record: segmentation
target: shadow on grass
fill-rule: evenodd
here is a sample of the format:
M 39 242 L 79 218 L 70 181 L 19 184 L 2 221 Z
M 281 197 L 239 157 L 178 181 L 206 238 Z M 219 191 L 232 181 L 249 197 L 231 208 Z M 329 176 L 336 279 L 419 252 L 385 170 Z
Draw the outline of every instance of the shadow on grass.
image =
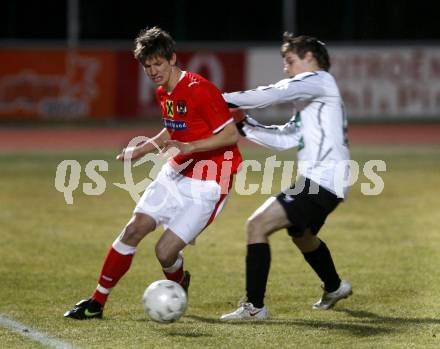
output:
M 215 319 L 192 315 L 186 317 L 199 321 L 212 324 L 234 325 L 257 326 L 274 326 L 285 325 L 301 327 L 306 327 L 310 329 L 319 329 L 334 330 L 348 332 L 354 336 L 365 337 L 383 334 L 388 334 L 396 330 L 392 328 L 377 327 L 375 326 L 339 321 L 306 320 L 300 320 L 270 319 L 263 321 L 247 321 L 225 322 Z
M 189 333 L 184 331 L 172 330 L 167 330 L 167 335 L 171 336 L 171 337 L 175 336 L 176 337 L 197 338 L 204 337 L 212 337 L 212 335 L 211 334 L 201 333 L 197 333 L 191 332 Z
M 335 313 L 336 312 L 344 313 L 350 316 L 358 319 L 362 319 L 362 322 L 365 323 L 383 325 L 389 324 L 403 326 L 401 325 L 424 324 L 429 324 L 440 325 L 440 319 L 428 318 L 412 318 L 398 317 L 382 316 L 371 312 L 359 310 L 353 310 L 344 308 L 334 309 Z
M 409 326 L 425 324 L 440 325 L 440 319 L 434 318 L 412 318 L 385 316 L 362 310 L 354 310 L 343 308 L 333 310 L 333 311 L 345 314 L 355 319 L 348 319 L 344 321 L 336 320 L 331 320 L 327 321 L 323 320 L 283 319 L 271 319 L 259 322 L 257 321 L 240 321 L 226 323 L 229 325 L 273 326 L 282 325 L 288 325 L 312 329 L 320 329 L 341 331 L 348 332 L 355 336 L 363 337 L 374 336 L 384 334 L 389 334 L 401 331 Z M 193 315 L 188 317 L 198 321 L 214 324 L 227 324 L 217 319 L 207 318 Z
M 349 318 L 346 320 L 321 320 L 299 319 L 270 319 L 263 321 L 246 321 L 224 322 L 216 318 L 206 317 L 195 315 L 188 315 L 184 317 L 196 321 L 214 325 L 235 326 L 285 326 L 285 325 L 312 330 L 319 330 L 338 331 L 345 332 L 358 337 L 366 337 L 391 334 L 402 331 L 409 326 L 413 325 L 428 324 L 440 325 L 440 319 L 428 318 L 410 318 L 383 316 L 371 312 L 360 310 L 354 310 L 343 308 L 332 310 L 339 313 L 345 313 Z M 167 329 L 168 335 L 172 336 L 189 338 L 210 337 L 212 335 L 196 331 L 188 332 L 184 330 L 174 329 L 170 331 Z

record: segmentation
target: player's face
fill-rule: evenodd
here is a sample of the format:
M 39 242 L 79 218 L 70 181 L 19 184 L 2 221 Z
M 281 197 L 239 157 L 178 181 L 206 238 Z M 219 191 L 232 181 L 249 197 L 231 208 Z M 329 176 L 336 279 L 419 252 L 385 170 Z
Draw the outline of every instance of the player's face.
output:
M 301 59 L 297 54 L 290 51 L 286 53 L 283 59 L 284 72 L 290 77 L 294 76 L 301 73 L 314 70 L 312 63 L 311 56 L 313 59 L 313 55 L 309 52 Z
M 170 79 L 172 81 L 174 68 L 176 62 L 176 58 L 174 54 L 171 60 L 167 60 L 166 58 L 158 56 L 157 57 L 147 58 L 144 63 L 143 67 L 145 72 L 150 79 L 158 86 L 163 86 L 167 87 L 170 83 Z

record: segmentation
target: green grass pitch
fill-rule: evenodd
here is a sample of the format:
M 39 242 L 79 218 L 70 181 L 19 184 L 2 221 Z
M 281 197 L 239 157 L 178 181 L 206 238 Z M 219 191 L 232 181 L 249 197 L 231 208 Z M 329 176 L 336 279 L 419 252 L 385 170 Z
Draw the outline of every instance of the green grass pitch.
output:
M 369 159 L 383 159 L 387 165 L 387 171 L 380 174 L 386 186 L 380 196 L 365 196 L 361 194 L 360 183 L 369 182 L 362 174 L 351 190 L 349 199 L 332 214 L 320 234 L 332 251 L 339 273 L 353 284 L 354 295 L 329 311 L 312 311 L 311 306 L 321 295 L 319 281 L 290 241 L 286 233 L 281 231 L 271 237 L 272 263 L 266 301 L 272 319 L 263 323 L 220 323 L 217 318 L 224 312 L 233 310 L 244 293 L 245 220 L 269 195 L 240 196 L 234 193 L 221 215 L 198 239 L 196 246 L 185 249 L 185 265 L 193 275 L 187 312 L 180 322 L 166 325 L 154 323 L 145 317 L 141 304 L 141 295 L 148 284 L 163 277 L 152 248 L 160 233 L 151 233 L 140 245 L 131 269 L 118 285 L 110 297 L 102 320 L 78 321 L 63 318 L 63 313 L 77 301 L 90 295 L 95 286 L 101 264 L 108 247 L 130 217 L 134 204 L 128 193 L 111 184 L 123 181 L 122 164 L 113 159 L 115 153 L 64 153 L 0 154 L 0 313 L 39 331 L 80 348 L 381 348 L 440 348 L 440 342 L 440 188 L 440 150 L 439 146 L 393 147 L 353 147 L 351 156 L 362 165 Z M 79 188 L 73 193 L 74 205 L 66 205 L 62 194 L 54 189 L 55 168 L 64 159 L 75 159 L 81 163 L 83 170 Z M 82 193 L 82 183 L 91 181 L 84 176 L 84 167 L 92 158 L 109 161 L 109 171 L 101 173 L 108 184 L 105 193 L 98 196 L 89 196 Z M 40 344 L 0 326 L 0 348 L 42 348 Z M 245 157 L 262 160 L 271 153 L 256 148 L 244 150 Z M 280 171 L 276 170 L 273 193 L 280 191 Z M 260 183 L 261 173 L 252 173 L 247 183 Z M 285 152 L 277 154 L 278 159 L 290 160 L 295 154 Z M 136 170 L 140 179 L 145 168 Z

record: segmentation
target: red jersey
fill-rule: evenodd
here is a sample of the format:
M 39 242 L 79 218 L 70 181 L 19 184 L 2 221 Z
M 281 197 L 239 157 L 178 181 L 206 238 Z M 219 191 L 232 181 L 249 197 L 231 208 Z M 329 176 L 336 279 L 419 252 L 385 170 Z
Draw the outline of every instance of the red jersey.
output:
M 215 85 L 199 75 L 187 71 L 169 95 L 162 85 L 157 90 L 157 98 L 161 108 L 163 122 L 169 133 L 171 139 L 183 142 L 191 142 L 207 138 L 220 131 L 229 123 L 234 122 L 230 114 L 227 106 L 220 92 Z M 242 159 L 238 148 L 235 144 L 209 151 L 175 156 L 171 162 L 175 167 L 191 159 L 193 160 L 179 172 L 188 177 L 206 180 L 215 180 L 220 184 L 221 178 L 228 177 L 237 172 Z

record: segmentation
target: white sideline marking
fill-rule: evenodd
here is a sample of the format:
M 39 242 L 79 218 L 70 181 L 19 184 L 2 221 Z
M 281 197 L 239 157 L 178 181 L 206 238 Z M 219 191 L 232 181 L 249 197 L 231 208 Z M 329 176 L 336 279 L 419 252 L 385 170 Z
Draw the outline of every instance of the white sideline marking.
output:
M 28 337 L 33 340 L 54 348 L 63 349 L 75 349 L 75 347 L 68 343 L 59 340 L 55 338 L 40 332 L 36 331 L 29 327 L 19 322 L 15 321 L 0 313 L 0 326 L 7 328 L 23 336 Z

